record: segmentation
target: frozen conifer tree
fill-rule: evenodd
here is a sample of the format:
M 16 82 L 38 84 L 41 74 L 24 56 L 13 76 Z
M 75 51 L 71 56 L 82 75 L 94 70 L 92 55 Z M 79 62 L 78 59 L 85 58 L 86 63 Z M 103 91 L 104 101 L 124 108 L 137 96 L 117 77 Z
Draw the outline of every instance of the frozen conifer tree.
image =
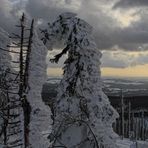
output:
M 33 148 L 48 148 L 49 146 L 49 141 L 48 136 L 51 131 L 51 120 L 50 116 L 51 116 L 50 112 L 50 108 L 46 105 L 44 103 L 42 100 L 41 95 L 42 87 L 45 82 L 47 78 L 46 75 L 47 65 L 46 63 L 47 49 L 42 42 L 42 41 L 39 40 L 36 32 L 34 30 L 34 33 L 32 43 L 32 47 L 30 55 L 29 74 L 29 81 L 28 79 L 29 85 L 29 90 L 27 95 L 27 99 L 31 107 L 31 111 L 29 127 L 29 135 L 30 147 Z
M 43 40 L 45 44 L 49 45 L 50 42 L 54 43 L 60 40 L 64 41 L 65 47 L 61 53 L 55 56 L 56 57 L 50 61 L 54 62 L 58 62 L 59 59 L 63 54 L 68 52 L 68 58 L 65 62 L 63 79 L 61 80 L 54 108 L 55 108 L 55 113 L 53 129 L 50 139 L 53 143 L 52 146 L 54 147 L 77 148 L 100 148 L 101 144 L 109 148 L 116 148 L 115 140 L 117 136 L 112 129 L 112 125 L 115 120 L 118 116 L 117 112 L 114 109 L 111 105 L 106 95 L 102 92 L 100 76 L 100 61 L 101 53 L 97 49 L 97 47 L 92 37 L 92 27 L 84 21 L 76 17 L 76 14 L 70 13 L 65 13 L 60 15 L 56 21 L 52 25 L 48 25 L 50 29 L 43 31 L 45 37 L 41 40 Z

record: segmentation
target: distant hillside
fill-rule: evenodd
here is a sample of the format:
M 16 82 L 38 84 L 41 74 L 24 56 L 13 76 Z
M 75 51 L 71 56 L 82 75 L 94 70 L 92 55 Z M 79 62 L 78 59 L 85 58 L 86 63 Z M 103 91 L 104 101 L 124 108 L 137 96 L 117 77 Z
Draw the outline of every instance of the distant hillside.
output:
M 112 96 L 119 96 L 121 93 L 121 88 L 123 92 L 124 97 L 125 96 L 147 96 L 148 94 L 148 79 L 147 81 L 143 79 L 144 80 L 136 79 L 125 79 L 103 78 L 102 80 L 102 84 L 103 90 L 107 95 Z M 46 93 L 48 93 L 50 90 L 52 94 L 52 87 L 57 87 L 59 82 L 60 82 L 61 78 L 49 78 L 43 88 L 43 92 Z M 51 85 L 50 87 L 48 86 Z
M 123 92 L 124 97 L 125 96 L 147 96 L 148 94 L 148 81 L 147 81 L 143 79 L 144 80 L 136 79 L 116 79 L 108 78 L 104 78 L 103 81 L 103 89 L 106 94 L 110 96 L 119 96 L 121 93 L 121 88 Z

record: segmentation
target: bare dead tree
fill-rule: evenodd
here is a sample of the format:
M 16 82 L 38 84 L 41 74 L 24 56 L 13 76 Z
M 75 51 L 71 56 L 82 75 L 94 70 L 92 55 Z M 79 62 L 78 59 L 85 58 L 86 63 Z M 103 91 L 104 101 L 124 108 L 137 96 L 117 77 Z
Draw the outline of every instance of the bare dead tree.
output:
M 25 25 L 25 21 L 26 19 L 24 14 L 23 14 L 20 20 L 20 25 L 15 26 L 20 29 L 20 34 L 15 34 L 14 32 L 10 38 L 13 40 L 12 44 L 7 46 L 7 47 L 11 49 L 12 48 L 17 49 L 14 51 L 6 49 L 0 48 L 3 52 L 7 52 L 11 53 L 16 54 L 20 57 L 18 61 L 10 61 L 16 65 L 16 66 L 11 68 L 17 69 L 16 71 L 12 70 L 7 70 L 5 71 L 5 75 L 9 75 L 12 79 L 8 81 L 5 77 L 0 77 L 4 79 L 2 80 L 4 81 L 0 80 L 0 88 L 4 93 L 7 101 L 0 110 L 1 112 L 2 110 L 2 116 L 4 119 L 2 130 L 0 132 L 0 137 L 2 136 L 4 137 L 3 144 L 11 148 L 12 147 L 18 147 L 22 146 L 26 148 L 29 146 L 29 128 L 30 116 L 31 108 L 28 101 L 27 100 L 27 95 L 26 95 L 29 88 L 28 82 L 30 57 L 32 41 L 33 33 L 34 20 L 32 20 L 30 29 Z M 3 83 L 8 84 L 6 83 L 10 84 L 10 86 L 5 88 Z M 24 111 L 23 112 L 23 116 L 21 120 L 20 116 L 21 116 L 20 110 Z M 13 136 L 16 138 L 12 141 L 8 140 Z M 28 33 L 29 31 L 29 35 L 28 37 Z M 22 130 L 22 126 L 23 124 L 23 128 Z M 19 136 L 22 135 L 24 136 Z

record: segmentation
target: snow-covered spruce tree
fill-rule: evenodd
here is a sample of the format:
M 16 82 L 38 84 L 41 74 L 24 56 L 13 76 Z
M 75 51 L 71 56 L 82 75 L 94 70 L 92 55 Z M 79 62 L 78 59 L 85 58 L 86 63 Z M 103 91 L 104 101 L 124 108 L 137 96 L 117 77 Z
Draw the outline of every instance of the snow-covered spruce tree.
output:
M 76 17 L 76 14 L 72 13 L 62 13 L 58 18 L 47 30 L 42 32 L 46 35 L 43 39 L 44 43 L 48 45 L 51 41 L 53 44 L 57 41 L 62 40 L 66 46 L 60 54 L 56 55 L 52 62 L 58 62 L 59 59 L 63 54 L 68 52 L 68 58 L 65 62 L 63 79 L 61 80 L 59 88 L 57 97 L 55 101 L 55 113 L 53 129 L 50 139 L 53 143 L 52 142 L 52 147 L 79 148 L 100 148 L 100 145 L 104 145 L 107 148 L 117 148 L 115 140 L 117 136 L 114 132 L 112 128 L 113 123 L 118 116 L 117 112 L 114 109 L 111 105 L 106 95 L 102 91 L 101 87 L 100 72 L 100 61 L 101 53 L 97 49 L 97 47 L 92 37 L 92 27 L 84 21 Z
M 27 99 L 31 107 L 31 111 L 29 127 L 29 139 L 30 147 L 33 148 L 48 148 L 50 143 L 48 137 L 48 136 L 51 131 L 51 120 L 50 115 L 51 117 L 50 109 L 47 105 L 46 106 L 42 100 L 41 93 L 43 84 L 44 84 L 47 78 L 46 75 L 47 64 L 46 63 L 47 49 L 42 42 L 42 41 L 39 40 L 36 32 L 34 28 L 31 51 L 30 56 L 29 73 L 29 77 L 28 81 L 29 89 L 27 96 Z

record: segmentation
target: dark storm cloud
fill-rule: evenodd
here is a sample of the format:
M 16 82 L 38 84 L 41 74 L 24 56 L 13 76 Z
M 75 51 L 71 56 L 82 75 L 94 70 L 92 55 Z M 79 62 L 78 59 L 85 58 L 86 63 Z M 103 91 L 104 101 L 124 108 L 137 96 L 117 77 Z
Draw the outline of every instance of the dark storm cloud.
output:
M 12 26 L 15 25 L 18 19 L 18 12 L 25 11 L 27 15 L 31 18 L 39 19 L 43 24 L 47 24 L 47 22 L 51 22 L 56 19 L 59 14 L 68 11 L 77 13 L 79 17 L 85 20 L 94 27 L 94 37 L 99 49 L 109 49 L 116 45 L 125 50 L 139 50 L 139 48 L 145 50 L 147 49 L 147 46 L 143 46 L 148 42 L 148 27 L 147 10 L 143 10 L 144 14 L 140 12 L 138 14 L 142 18 L 138 21 L 133 23 L 126 27 L 120 27 L 118 20 L 114 18 L 109 15 L 110 12 L 104 11 L 105 4 L 112 5 L 117 1 L 115 0 L 99 0 L 101 1 L 95 0 L 90 1 L 88 0 L 60 0 L 62 1 L 56 0 L 22 0 L 19 2 L 18 0 L 11 0 L 11 2 L 8 0 L 0 0 L 0 13 L 1 17 L 0 26 L 4 28 L 4 29 L 8 31 L 12 30 Z M 132 3 L 134 1 L 136 4 L 140 2 L 146 4 L 144 0 L 122 0 L 115 5 L 122 2 L 126 3 L 129 1 Z M 12 4 L 12 1 L 16 3 Z M 22 7 L 22 2 L 23 4 L 24 7 Z M 112 10 L 113 12 L 117 10 Z
M 128 50 L 139 50 L 139 47 L 144 47 L 141 45 L 147 43 L 148 35 L 147 27 L 143 27 L 147 25 L 147 17 L 144 17 L 138 21 L 132 24 L 127 27 L 123 28 L 119 25 L 118 20 L 114 18 L 109 15 L 110 12 L 107 12 L 103 11 L 104 7 L 99 7 L 99 4 L 102 5 L 108 2 L 107 5 L 111 4 L 111 0 L 100 0 L 102 1 L 94 0 L 91 1 L 87 0 L 60 0 L 62 1 L 54 0 L 29 0 L 26 6 L 26 10 L 29 15 L 33 18 L 39 18 L 46 24 L 47 22 L 51 22 L 61 13 L 69 11 L 72 12 L 76 12 L 80 18 L 84 19 L 85 20 L 94 27 L 94 37 L 99 49 L 109 49 L 113 47 L 115 45 L 117 45 L 123 49 Z M 141 18 L 143 14 L 139 14 Z M 117 2 L 113 0 L 112 3 L 113 3 Z M 143 3 L 145 4 L 143 0 L 141 0 Z M 129 1 L 125 0 L 123 1 L 127 1 L 126 3 Z M 138 0 L 135 1 L 138 3 Z M 145 9 L 144 12 L 146 12 Z M 129 0 L 132 1 L 134 0 Z M 114 11 L 116 10 L 111 10 Z
M 57 6 L 58 3 L 60 3 L 60 1 L 48 0 L 28 0 L 28 2 L 26 6 L 26 12 L 29 13 L 32 18 L 37 18 L 37 19 L 39 18 L 44 20 L 42 21 L 53 21 L 57 16 L 63 12 L 67 11 L 71 11 L 70 9 Z M 71 5 L 70 0 L 65 0 L 63 6 L 66 5 Z
M 93 35 L 99 49 L 108 50 L 112 50 L 116 45 L 120 49 L 128 51 L 148 50 L 148 17 L 147 19 L 148 10 L 144 7 L 141 10 L 141 6 L 146 6 L 148 5 L 148 0 L 90 0 L 0 0 L 0 15 L 1 17 L 0 26 L 4 28 L 7 32 L 12 32 L 12 27 L 17 23 L 22 12 L 26 12 L 27 18 L 34 18 L 40 22 L 44 26 L 49 22 L 54 21 L 58 15 L 64 12 L 68 11 L 77 13 L 79 17 L 83 19 L 89 23 L 94 29 Z M 123 26 L 120 24 L 120 19 L 122 19 L 122 14 L 128 13 L 132 9 L 124 9 L 129 7 L 135 10 L 131 17 L 139 16 L 139 20 L 131 22 L 127 26 Z M 129 64 L 119 60 L 117 61 L 112 59 L 104 64 L 104 66 L 125 67 Z M 122 9 L 111 9 L 113 8 L 124 8 Z M 118 16 L 114 17 L 114 12 Z M 105 55 L 108 56 L 108 60 L 110 55 Z M 52 64 L 51 66 L 55 67 Z
M 126 49 L 130 51 L 131 50 L 148 50 L 148 45 L 147 47 L 148 39 L 148 22 L 147 13 L 145 10 L 145 13 L 141 15 L 141 16 L 140 20 L 132 24 L 128 27 L 123 29 L 117 30 L 117 42 L 119 43 L 117 43 L 121 48 Z
M 17 30 L 14 29 L 16 29 L 15 25 L 18 23 L 20 15 L 21 15 L 21 10 L 23 13 L 23 6 L 25 5 L 25 1 L 23 0 L 19 1 L 21 0 L 0 0 L 0 26 L 1 27 L 8 32 L 11 33 Z
M 13 8 L 13 7 L 12 3 L 8 0 L 1 0 L 0 3 L 0 13 L 1 19 L 0 17 L 1 21 L 0 19 L 0 25 L 3 29 L 8 30 L 10 30 L 10 26 L 14 23 L 13 14 L 12 16 L 11 12 Z
M 147 7 L 148 5 L 148 0 L 121 0 L 119 1 L 115 4 L 113 8 L 115 9 L 118 8 L 125 8 L 138 7 Z
M 118 28 L 116 20 L 115 20 L 108 16 L 103 12 L 97 8 L 96 2 L 98 1 L 94 0 L 92 1 L 84 0 L 68 0 L 62 1 L 62 4 L 60 1 L 48 0 L 42 0 L 44 1 L 36 0 L 29 0 L 27 5 L 26 6 L 26 11 L 30 14 L 32 18 L 41 18 L 44 23 L 51 22 L 56 19 L 57 16 L 61 13 L 66 12 L 68 11 L 77 13 L 79 17 L 83 19 L 93 26 L 94 30 L 94 35 L 99 49 L 106 48 L 110 48 L 114 44 L 111 38 L 113 31 L 117 26 Z

